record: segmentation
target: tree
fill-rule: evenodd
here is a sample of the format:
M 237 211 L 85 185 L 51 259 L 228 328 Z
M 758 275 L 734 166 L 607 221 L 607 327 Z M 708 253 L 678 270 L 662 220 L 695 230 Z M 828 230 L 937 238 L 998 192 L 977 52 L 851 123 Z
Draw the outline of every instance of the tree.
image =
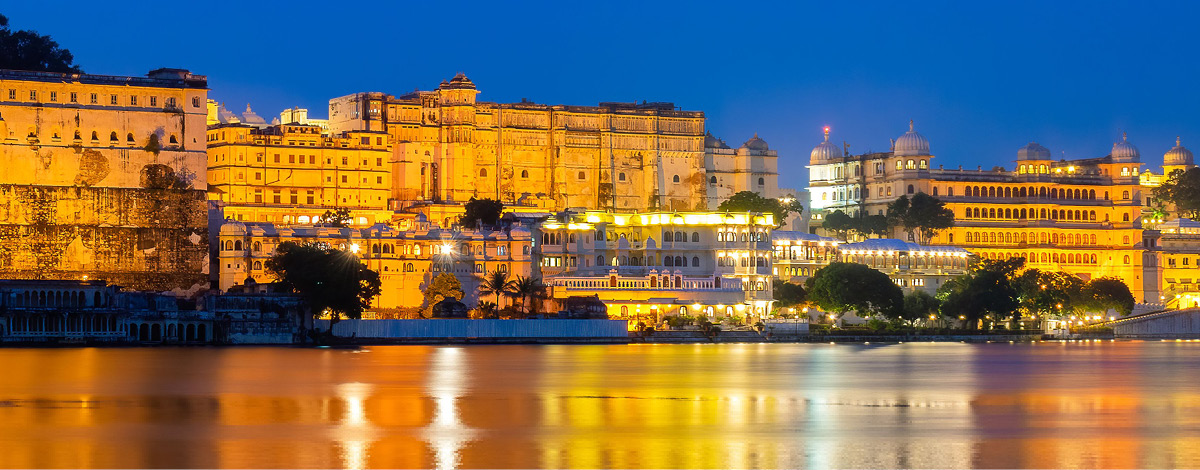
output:
M 459 225 L 466 228 L 475 229 L 479 229 L 479 222 L 486 226 L 493 226 L 497 224 L 504 207 L 500 201 L 491 199 L 477 199 L 473 197 L 465 204 L 464 213 L 459 219 Z
M 450 297 L 461 300 L 464 296 L 461 283 L 453 274 L 446 272 L 442 272 L 435 277 L 428 283 L 423 291 L 424 297 L 424 308 L 428 309 L 445 298 Z
M 717 210 L 731 212 L 752 212 L 773 214 L 776 228 L 781 227 L 785 224 L 788 214 L 802 212 L 803 208 L 799 201 L 793 198 L 788 198 L 789 202 L 784 202 L 778 199 L 764 197 L 752 191 L 740 191 L 719 204 Z
M 1024 258 L 1011 258 L 1003 260 L 982 260 L 974 264 L 968 273 L 948 280 L 937 290 L 937 297 L 941 301 L 940 310 L 942 315 L 952 318 L 961 318 L 970 328 L 976 328 L 980 320 L 989 315 L 1008 317 L 1020 306 L 1017 289 L 1014 285 L 1015 274 L 1024 264 Z
M 350 213 L 350 209 L 342 207 L 338 207 L 328 210 L 319 218 L 322 222 L 332 227 L 347 227 L 352 220 Z
M 836 313 L 839 317 L 849 311 L 890 316 L 898 316 L 903 302 L 903 291 L 885 274 L 862 264 L 854 263 L 834 262 L 816 272 L 810 280 L 807 297 L 824 311 Z
M 822 224 L 823 228 L 834 233 L 840 239 L 845 240 L 849 231 L 853 229 L 854 223 L 852 218 L 840 210 L 836 210 L 826 215 Z
M 1179 217 L 1186 217 L 1194 220 L 1200 218 L 1200 167 L 1194 167 L 1185 171 L 1181 170 L 1174 170 L 1163 184 L 1152 190 L 1152 197 L 1158 201 L 1164 201 L 1173 205 Z
M 34 31 L 27 30 L 13 31 L 8 28 L 8 18 L 0 14 L 0 69 L 7 69 L 67 73 L 82 73 L 79 67 L 73 64 L 73 56 L 68 49 L 62 48 L 49 36 L 40 35 Z
M 1081 307 L 1080 302 L 1084 281 L 1078 277 L 1069 273 L 1044 271 L 1036 269 L 1027 269 L 1015 278 L 1015 284 L 1019 293 L 1019 301 L 1022 309 L 1031 314 L 1057 315 L 1067 312 L 1072 312 Z
M 1136 302 L 1127 285 L 1119 279 L 1110 277 L 1102 277 L 1089 281 L 1083 288 L 1081 298 L 1082 307 L 1085 311 L 1098 312 L 1104 312 L 1110 309 L 1115 309 L 1120 315 L 1125 316 L 1131 313 Z
M 526 308 L 527 301 L 541 297 L 544 293 L 546 289 L 539 278 L 529 277 L 523 277 L 518 274 L 513 282 L 512 280 L 511 294 L 513 297 L 521 299 L 521 307 L 527 315 L 531 310 Z
M 772 294 L 777 309 L 790 308 L 804 303 L 807 299 L 807 294 L 803 286 L 794 283 L 786 282 L 776 279 L 773 284 L 774 288 Z
M 917 320 L 925 319 L 937 313 L 940 303 L 937 298 L 921 290 L 917 290 L 905 295 L 903 299 L 903 305 L 901 319 L 906 321 L 911 325 Z
M 939 231 L 954 227 L 954 216 L 952 211 L 944 207 L 944 203 L 937 199 L 922 192 L 918 192 L 911 200 L 906 196 L 902 196 L 888 205 L 887 218 L 890 226 L 900 226 L 914 238 L 919 244 L 927 244 L 932 237 Z
M 888 236 L 890 231 L 888 224 L 887 217 L 883 215 L 862 215 L 856 217 L 853 230 L 865 238 L 871 235 L 876 235 L 882 237 Z
M 496 300 L 494 304 L 498 307 L 501 303 L 501 296 L 512 290 L 513 282 L 509 277 L 507 271 L 494 270 L 489 273 L 479 278 L 480 282 L 479 289 L 481 295 L 494 295 Z
M 264 265 L 278 280 L 280 287 L 287 291 L 299 293 L 305 300 L 315 317 L 327 312 L 331 314 L 331 327 L 344 316 L 351 318 L 360 318 L 363 310 L 369 307 L 372 299 L 381 294 L 381 281 L 378 273 L 368 268 L 354 254 L 315 244 L 300 244 L 289 241 L 280 244 L 271 259 Z

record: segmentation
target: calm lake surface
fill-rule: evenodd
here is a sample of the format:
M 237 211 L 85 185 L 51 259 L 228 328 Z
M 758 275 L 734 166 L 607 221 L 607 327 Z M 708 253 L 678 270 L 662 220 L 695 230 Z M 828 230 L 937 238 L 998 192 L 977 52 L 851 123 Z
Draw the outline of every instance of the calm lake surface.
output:
M 915 343 L 879 345 L 779 344 L 478 346 L 395 346 L 345 350 L 288 348 L 0 349 L 0 467 L 120 468 L 124 467 L 439 468 L 830 468 L 986 467 L 1200 468 L 1200 342 L 1107 342 L 1008 344 Z

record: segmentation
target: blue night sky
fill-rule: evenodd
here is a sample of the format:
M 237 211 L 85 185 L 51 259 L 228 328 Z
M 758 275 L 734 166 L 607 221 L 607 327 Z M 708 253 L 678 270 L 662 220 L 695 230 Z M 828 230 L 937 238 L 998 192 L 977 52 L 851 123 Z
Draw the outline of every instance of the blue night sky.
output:
M 526 98 L 540 103 L 589 105 L 604 101 L 671 101 L 684 109 L 706 111 L 709 130 L 735 147 L 756 132 L 780 153 L 781 186 L 804 187 L 809 150 L 821 140 L 821 126 L 832 125 L 834 140 L 850 142 L 852 152 L 888 150 L 889 141 L 906 131 L 909 118 L 930 141 L 937 163 L 949 168 L 1003 165 L 1011 169 L 1016 150 L 1033 139 L 1068 159 L 1105 156 L 1124 130 L 1155 171 L 1178 134 L 1193 150 L 1200 150 L 1200 61 L 1196 27 L 1200 3 L 1020 2 L 842 2 L 761 4 L 699 1 L 674 4 L 629 2 L 390 2 L 377 4 L 324 2 L 138 2 L 119 8 L 93 1 L 47 7 L 39 1 L 9 2 L 2 10 L 14 29 L 33 29 L 56 38 L 88 73 L 135 75 L 163 66 L 186 68 L 209 77 L 210 96 L 240 113 L 248 102 L 268 120 L 287 106 L 309 107 L 315 117 L 325 117 L 328 98 L 361 91 L 407 92 L 417 88 L 428 90 L 461 70 L 479 85 L 481 100 L 511 102 Z

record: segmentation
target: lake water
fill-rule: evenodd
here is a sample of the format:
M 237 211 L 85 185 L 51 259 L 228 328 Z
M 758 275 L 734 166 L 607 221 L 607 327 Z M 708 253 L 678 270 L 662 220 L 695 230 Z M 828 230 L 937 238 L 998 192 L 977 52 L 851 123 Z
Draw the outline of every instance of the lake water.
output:
M 973 467 L 1200 468 L 1200 342 L 1104 342 L 1000 344 L 922 343 L 851 345 L 810 344 L 394 346 L 346 350 L 287 348 L 0 349 L 0 467 L 119 468 L 123 467 L 450 468 L 846 468 Z

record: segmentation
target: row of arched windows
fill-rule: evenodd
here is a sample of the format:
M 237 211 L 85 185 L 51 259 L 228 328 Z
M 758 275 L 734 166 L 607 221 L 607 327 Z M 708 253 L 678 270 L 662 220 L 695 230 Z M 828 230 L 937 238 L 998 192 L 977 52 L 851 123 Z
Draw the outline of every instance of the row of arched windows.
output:
M 768 259 L 764 257 L 740 257 L 740 267 L 750 267 L 752 261 L 755 267 L 765 267 Z M 739 264 L 736 258 L 731 256 L 717 257 L 717 265 L 720 267 L 737 267 Z
M 688 237 L 686 232 L 678 231 L 673 232 L 669 231 L 663 231 L 663 242 L 688 242 Z M 692 232 L 691 237 L 691 242 L 700 242 L 700 236 L 698 232 Z
M 1049 188 L 1019 187 L 968 186 L 966 190 L 965 196 L 972 197 L 1005 198 L 1030 198 L 1028 197 L 1072 200 L 1096 200 L 1097 194 L 1095 190 Z M 1108 192 L 1104 192 L 1103 196 L 1106 201 L 1109 197 Z M 1128 199 L 1128 190 L 1124 197 Z M 952 192 L 947 196 L 953 196 Z
M 1009 259 L 1019 257 L 1024 257 L 1028 262 L 1033 263 L 1037 262 L 1044 263 L 1073 264 L 1097 264 L 1097 255 L 1088 253 L 1060 253 L 1056 252 L 1052 253 L 1008 253 L 987 252 L 978 254 L 982 259 L 999 260 Z M 1128 264 L 1129 260 L 1127 256 L 1124 263 Z
M 1054 220 L 1077 221 L 1097 221 L 1097 215 L 1095 211 L 1081 210 L 1038 209 L 988 208 L 977 207 L 964 209 L 964 218 L 987 219 L 1013 219 L 1022 220 L 1032 218 Z
M 991 231 L 987 232 L 967 232 L 966 237 L 966 243 L 1012 244 L 1025 243 L 1079 245 L 1097 245 L 1098 237 L 1094 234 L 1061 233 L 1055 232 L 1042 232 L 1035 235 L 1021 232 L 1000 232 Z
M 13 302 L 13 307 L 72 307 L 101 306 L 102 298 L 100 292 L 95 292 L 89 305 L 87 295 L 82 291 L 25 291 L 14 295 Z

